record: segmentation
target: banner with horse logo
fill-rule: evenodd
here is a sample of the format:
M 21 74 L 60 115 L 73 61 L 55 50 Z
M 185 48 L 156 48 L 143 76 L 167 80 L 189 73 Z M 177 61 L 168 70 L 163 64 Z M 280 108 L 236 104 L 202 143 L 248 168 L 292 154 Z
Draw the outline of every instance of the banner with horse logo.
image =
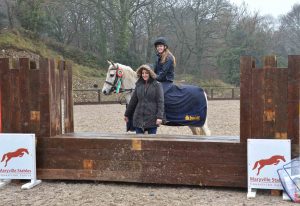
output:
M 0 179 L 31 179 L 35 178 L 36 174 L 35 155 L 35 134 L 0 134 Z
M 280 168 L 285 164 L 291 160 L 291 145 L 290 140 L 263 139 L 248 139 L 248 190 L 256 188 L 259 189 L 277 189 L 282 190 L 282 186 L 279 179 L 277 171 Z

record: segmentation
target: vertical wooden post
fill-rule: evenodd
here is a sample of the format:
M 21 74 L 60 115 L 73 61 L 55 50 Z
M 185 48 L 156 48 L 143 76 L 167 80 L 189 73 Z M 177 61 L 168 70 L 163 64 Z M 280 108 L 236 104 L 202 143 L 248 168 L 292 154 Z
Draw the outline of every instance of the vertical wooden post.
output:
M 288 72 L 289 68 L 278 68 L 277 67 L 276 72 L 274 87 L 274 102 L 275 122 L 274 127 L 275 133 L 272 135 L 277 139 L 287 139 L 288 137 L 287 133 L 288 117 Z
M 50 116 L 51 116 L 50 105 L 50 63 L 48 59 L 41 59 L 40 62 L 40 94 L 39 92 L 40 97 L 39 102 L 40 100 L 40 133 L 41 137 L 50 137 L 51 135 Z
M 62 130 L 61 113 L 61 81 L 60 83 L 61 78 L 60 67 L 60 63 L 59 61 L 55 61 L 54 72 L 54 76 L 55 78 L 52 83 L 53 84 L 55 85 L 54 96 L 53 102 L 54 108 L 54 123 L 53 127 L 54 131 L 54 135 L 57 135 L 62 134 Z
M 0 133 L 2 133 L 2 90 L 1 92 L 2 88 L 1 81 L 0 79 Z M 0 71 L 0 77 L 1 75 L 1 69 Z
M 1 95 L 2 97 L 2 132 L 9 132 L 11 127 L 11 114 L 10 109 L 11 111 L 10 96 L 10 85 L 11 81 L 10 80 L 10 76 L 9 59 L 7 58 L 0 58 L 0 64 L 1 74 L 0 79 L 2 87 Z
M 0 133 L 2 133 L 2 75 L 3 77 L 2 70 L 3 62 L 2 60 L 4 59 L 0 58 Z
M 253 68 L 252 71 L 252 78 L 251 82 L 252 86 L 251 99 L 252 99 L 251 108 L 251 116 L 252 114 L 251 121 L 251 138 L 262 138 L 263 136 L 263 129 L 264 115 L 263 117 L 264 111 L 264 106 L 265 98 L 264 94 L 265 80 L 264 78 L 265 74 L 265 70 L 260 68 Z
M 30 131 L 36 134 L 37 138 L 41 136 L 41 108 L 40 103 L 41 105 L 41 99 L 40 94 L 41 86 L 39 85 L 43 84 L 40 79 L 40 72 L 42 68 L 41 67 L 40 63 L 38 63 L 39 67 L 35 66 L 38 64 L 34 64 L 30 64 L 29 74 L 30 75 L 25 78 L 29 81 L 29 97 L 30 125 Z
M 30 107 L 30 96 L 29 83 L 30 81 L 29 76 L 30 62 L 28 58 L 21 58 L 19 59 L 20 65 L 20 91 L 21 111 L 21 130 L 22 132 L 27 133 L 32 132 L 31 128 L 30 127 L 30 120 L 31 116 Z
M 66 61 L 65 66 L 65 82 L 64 80 L 65 86 L 65 101 L 64 99 L 65 107 L 65 111 L 64 109 L 65 115 L 64 114 L 65 119 L 65 133 L 74 132 L 73 112 L 73 107 L 72 82 L 72 68 L 70 63 Z
M 21 126 L 20 111 L 21 113 L 20 104 L 20 70 L 19 61 L 11 58 L 11 60 L 10 58 L 12 68 L 10 70 L 10 79 L 11 83 L 10 88 L 10 99 L 11 106 L 10 104 L 11 110 L 11 124 L 11 130 L 17 133 L 21 132 Z
M 99 89 L 97 89 L 98 101 L 99 104 L 101 104 L 101 90 Z
M 50 95 L 49 101 L 50 105 L 50 133 L 51 135 L 49 136 L 55 136 L 56 134 L 56 100 L 55 102 L 56 94 L 56 80 L 55 61 L 54 59 L 50 59 L 50 87 L 49 85 L 50 91 L 49 93 Z
M 240 141 L 242 143 L 246 143 L 248 138 L 252 138 L 251 129 L 251 120 L 252 116 L 251 112 L 252 96 L 252 83 L 251 85 L 252 79 L 252 68 L 255 67 L 254 61 L 253 61 L 252 57 L 248 56 L 245 56 L 240 58 L 240 71 L 241 75 L 240 84 L 241 95 L 240 106 Z
M 298 156 L 300 152 L 299 150 L 300 126 L 300 56 L 298 55 L 293 55 L 288 57 L 288 65 L 289 69 L 288 74 L 288 125 L 287 134 L 290 139 L 291 139 L 292 145 L 292 157 L 294 157 Z
M 58 65 L 59 70 L 60 84 L 59 83 L 60 89 L 59 103 L 60 109 L 59 113 L 60 111 L 59 117 L 61 126 L 60 124 L 61 131 L 59 132 L 62 134 L 66 133 L 65 132 L 64 118 L 64 101 L 65 97 L 64 88 L 64 83 L 65 79 L 64 72 L 65 62 L 61 60 L 59 60 Z
M 274 97 L 277 91 L 275 91 L 275 86 L 273 85 L 277 84 L 276 79 L 276 70 L 277 64 L 276 57 L 274 56 L 266 56 L 268 57 L 264 57 L 264 63 L 263 67 L 264 73 L 264 97 L 263 126 L 263 133 L 260 137 L 267 138 L 274 138 L 275 134 L 275 123 L 276 119 L 275 115 L 275 107 L 276 103 Z

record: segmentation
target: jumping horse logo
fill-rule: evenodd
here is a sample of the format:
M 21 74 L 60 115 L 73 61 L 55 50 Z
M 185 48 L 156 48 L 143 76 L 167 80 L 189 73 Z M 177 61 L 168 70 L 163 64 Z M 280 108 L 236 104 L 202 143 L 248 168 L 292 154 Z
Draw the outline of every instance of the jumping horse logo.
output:
M 13 158 L 18 157 L 24 157 L 22 156 L 26 153 L 29 154 L 28 150 L 25 148 L 21 148 L 17 149 L 17 150 L 13 152 L 9 152 L 3 155 L 2 158 L 1 162 L 5 161 L 5 166 L 3 167 L 6 167 L 8 162 L 9 161 Z M 5 160 L 6 158 L 6 162 Z
M 252 170 L 255 170 L 259 164 L 257 175 L 259 175 L 261 169 L 266 166 L 269 165 L 275 165 L 279 164 L 279 163 L 281 159 L 284 163 L 286 161 L 284 157 L 284 156 L 279 155 L 275 155 L 273 156 L 268 159 L 263 159 L 256 161 Z

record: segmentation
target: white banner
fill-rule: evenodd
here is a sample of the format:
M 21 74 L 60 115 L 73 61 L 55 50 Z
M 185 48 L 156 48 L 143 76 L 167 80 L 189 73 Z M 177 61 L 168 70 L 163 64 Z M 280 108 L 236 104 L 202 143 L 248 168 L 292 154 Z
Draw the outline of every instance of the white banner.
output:
M 35 142 L 35 134 L 0 134 L 0 156 L 1 160 L 0 165 L 0 179 L 36 179 L 36 175 Z
M 291 160 L 291 145 L 290 140 L 263 139 L 248 139 L 248 185 L 248 191 L 255 188 L 258 189 L 277 189 L 281 190 L 283 189 L 278 176 L 277 169 L 282 168 L 282 166 L 290 162 Z

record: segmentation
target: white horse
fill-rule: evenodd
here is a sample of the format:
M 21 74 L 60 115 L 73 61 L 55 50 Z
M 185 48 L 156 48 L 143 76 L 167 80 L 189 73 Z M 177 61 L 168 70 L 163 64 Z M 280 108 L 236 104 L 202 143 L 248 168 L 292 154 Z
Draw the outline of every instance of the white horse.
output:
M 113 92 L 117 92 L 117 93 L 121 92 L 126 94 L 125 95 L 126 103 L 129 104 L 132 94 L 135 88 L 135 84 L 138 79 L 136 72 L 132 70 L 132 68 L 128 66 L 120 64 L 121 63 L 114 63 L 110 61 L 108 61 L 109 66 L 108 69 L 106 79 L 102 89 L 102 93 L 105 95 L 109 95 Z M 189 126 L 194 136 L 195 135 L 203 135 L 208 136 L 212 135 L 207 125 L 207 117 L 206 120 L 203 126 L 201 127 L 197 127 Z M 204 92 L 206 100 L 206 105 L 207 103 L 207 97 L 205 92 Z

